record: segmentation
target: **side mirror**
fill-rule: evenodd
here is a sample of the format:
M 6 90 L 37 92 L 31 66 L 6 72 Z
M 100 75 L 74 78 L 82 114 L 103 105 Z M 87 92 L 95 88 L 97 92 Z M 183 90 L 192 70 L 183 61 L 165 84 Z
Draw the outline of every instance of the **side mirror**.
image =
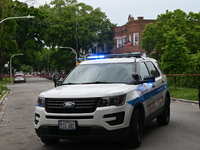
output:
M 132 75 L 133 79 L 134 79 L 136 84 L 138 84 L 140 82 L 140 78 L 139 74 L 135 73 L 133 74 Z
M 62 74 L 57 73 L 53 75 L 53 78 L 55 87 L 59 86 L 61 83 L 59 80 L 60 80 L 62 76 L 60 75 Z
M 155 82 L 155 77 L 153 75 L 145 76 L 143 80 L 140 79 L 140 75 L 136 73 L 132 75 L 133 79 L 134 79 L 136 84 L 148 83 L 152 83 Z
M 61 74 L 58 74 L 58 73 L 54 75 L 54 80 L 55 80 L 57 81 L 61 79 Z
M 143 80 L 139 81 L 142 83 L 151 83 L 155 82 L 155 78 L 154 75 L 149 75 L 151 76 L 145 76 Z

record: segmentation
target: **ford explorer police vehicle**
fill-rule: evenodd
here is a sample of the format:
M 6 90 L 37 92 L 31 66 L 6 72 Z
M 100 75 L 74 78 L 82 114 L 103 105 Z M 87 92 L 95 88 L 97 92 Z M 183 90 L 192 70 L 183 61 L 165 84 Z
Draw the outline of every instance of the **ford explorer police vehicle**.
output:
M 34 123 L 36 132 L 43 143 L 48 144 L 58 143 L 60 139 L 77 140 L 94 140 L 117 141 L 124 141 L 128 145 L 134 147 L 140 147 L 142 140 L 142 136 L 143 126 L 155 118 L 159 125 L 168 125 L 170 118 L 170 94 L 168 88 L 166 75 L 160 69 L 156 60 L 149 58 L 143 58 L 140 53 L 132 53 L 130 54 L 124 54 L 100 56 L 90 56 L 88 60 L 80 63 L 56 88 L 43 92 L 39 95 L 35 110 L 35 121 Z

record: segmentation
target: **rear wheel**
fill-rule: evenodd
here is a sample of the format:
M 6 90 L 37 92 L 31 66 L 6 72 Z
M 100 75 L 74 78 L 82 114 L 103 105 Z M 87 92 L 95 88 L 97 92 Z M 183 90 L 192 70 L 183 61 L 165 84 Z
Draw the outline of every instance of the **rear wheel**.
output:
M 142 138 L 143 126 L 143 122 L 141 114 L 139 110 L 137 109 L 136 109 L 133 114 L 130 124 L 130 131 L 127 139 L 126 142 L 127 145 L 132 147 L 136 148 L 140 146 L 142 142 Z
M 41 138 L 41 140 L 44 144 L 48 145 L 52 145 L 57 144 L 60 140 L 61 139 L 49 138 Z
M 162 126 L 164 125 L 168 125 L 170 120 L 170 99 L 167 95 L 165 99 L 165 104 L 163 112 L 157 117 L 157 123 Z

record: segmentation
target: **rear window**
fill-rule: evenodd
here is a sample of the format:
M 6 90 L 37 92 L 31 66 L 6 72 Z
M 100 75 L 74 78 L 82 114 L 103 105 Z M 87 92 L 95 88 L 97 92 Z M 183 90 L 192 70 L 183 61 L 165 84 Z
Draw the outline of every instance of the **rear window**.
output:
M 22 77 L 24 75 L 14 75 L 17 77 Z

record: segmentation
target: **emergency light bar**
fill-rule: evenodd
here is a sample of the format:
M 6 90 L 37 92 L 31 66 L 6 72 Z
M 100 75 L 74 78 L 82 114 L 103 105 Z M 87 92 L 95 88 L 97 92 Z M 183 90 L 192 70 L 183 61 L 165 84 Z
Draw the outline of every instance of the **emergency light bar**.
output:
M 90 55 L 92 56 L 88 56 L 87 59 L 104 59 L 105 57 L 105 55 Z
M 143 53 L 135 52 L 137 53 L 129 53 L 119 54 L 115 54 L 101 55 L 92 55 L 87 57 L 88 60 L 100 59 L 111 58 L 128 58 L 133 57 L 138 58 L 142 58 Z

